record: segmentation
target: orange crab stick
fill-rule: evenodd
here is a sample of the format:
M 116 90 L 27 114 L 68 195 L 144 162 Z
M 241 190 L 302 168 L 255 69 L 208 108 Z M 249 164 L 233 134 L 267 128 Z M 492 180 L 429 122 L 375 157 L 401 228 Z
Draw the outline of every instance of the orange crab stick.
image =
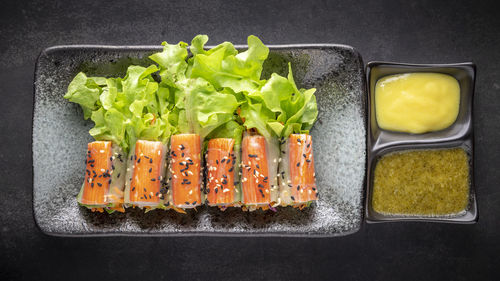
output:
M 172 198 L 174 206 L 180 208 L 192 208 L 202 204 L 201 186 L 202 182 L 201 167 L 201 140 L 199 135 L 195 134 L 179 134 L 171 136 L 171 150 L 170 154 L 171 158 L 171 166 L 170 170 L 171 176 L 171 186 Z
M 283 172 L 281 170 L 282 181 L 280 186 L 281 191 L 280 198 L 285 205 L 297 205 L 317 200 L 318 193 L 315 181 L 314 160 L 313 155 L 312 140 L 311 136 L 306 134 L 291 134 L 285 144 L 285 155 L 282 156 L 288 161 L 284 166 Z
M 269 177 L 266 144 L 265 137 L 258 135 L 253 136 L 245 136 L 242 141 L 242 180 L 241 178 L 242 186 L 243 198 L 242 200 L 245 205 L 267 205 L 271 203 L 271 199 Z
M 236 157 L 234 153 L 234 148 L 235 140 L 230 138 L 215 138 L 208 141 L 206 160 L 207 172 L 206 189 L 208 205 L 213 206 L 227 206 L 237 202 L 238 194 L 239 192 L 235 186 L 235 176 L 238 170 L 238 167 L 236 163 Z
M 128 202 L 136 206 L 147 206 L 152 207 L 158 205 L 163 198 L 164 192 L 161 191 L 165 173 L 165 163 L 166 146 L 162 142 L 154 141 L 140 140 L 136 142 L 134 154 L 131 156 L 132 168 L 132 172 L 130 180 L 130 185 Z
M 112 166 L 112 143 L 108 141 L 96 141 L 88 144 L 88 147 L 86 163 L 86 172 L 82 195 L 80 201 L 81 204 L 90 205 L 105 205 L 107 202 L 107 196 L 111 181 L 110 173 Z

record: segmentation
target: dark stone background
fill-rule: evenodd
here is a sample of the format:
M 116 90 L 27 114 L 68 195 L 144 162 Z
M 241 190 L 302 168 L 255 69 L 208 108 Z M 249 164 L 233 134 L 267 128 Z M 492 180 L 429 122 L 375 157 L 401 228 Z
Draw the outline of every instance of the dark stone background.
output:
M 0 1 L 0 12 L 0 280 L 91 280 L 130 279 L 143 280 L 174 279 L 205 280 L 222 279 L 243 280 L 262 279 L 285 280 L 498 280 L 500 271 L 500 192 L 499 181 L 500 93 L 500 16 L 494 2 L 478 1 L 344 1 L 338 2 L 278 1 L 271 3 L 252 1 L 132 1 L 67 1 L 56 2 L 38 1 Z M 199 32 L 209 34 L 212 44 L 227 40 L 243 45 L 248 34 L 256 34 L 267 44 L 304 43 L 342 43 L 352 45 L 360 51 L 365 61 L 382 60 L 422 63 L 444 63 L 474 61 L 478 69 L 474 110 L 476 167 L 475 172 L 480 214 L 479 222 L 474 225 L 403 223 L 366 225 L 356 234 L 341 238 L 324 239 L 282 238 L 154 238 L 122 237 L 94 238 L 58 238 L 45 236 L 35 226 L 32 213 L 31 128 L 34 63 L 39 52 L 48 46 L 60 44 L 78 44 L 154 45 L 164 40 L 171 42 L 188 41 Z

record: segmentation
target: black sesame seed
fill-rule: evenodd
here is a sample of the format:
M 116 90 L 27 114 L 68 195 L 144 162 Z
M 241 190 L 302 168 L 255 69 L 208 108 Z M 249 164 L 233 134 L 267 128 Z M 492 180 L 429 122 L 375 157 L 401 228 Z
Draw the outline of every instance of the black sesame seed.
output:
M 197 201 L 195 201 L 191 204 L 193 205 L 196 205 Z
M 303 157 L 306 158 L 307 158 L 306 154 L 303 154 Z
M 149 199 L 153 198 L 151 197 L 153 196 L 149 195 Z
M 149 158 L 150 165 L 153 161 L 153 159 L 152 158 L 150 160 Z
M 297 139 L 297 142 L 301 143 L 301 139 Z
M 191 204 L 187 201 L 184 203 L 187 205 Z
M 140 157 L 137 161 L 137 163 L 140 163 L 141 158 Z
M 227 180 L 225 178 L 222 182 L 222 184 L 227 184 Z
M 132 191 L 136 190 L 135 189 L 135 187 L 132 187 Z
M 90 168 L 91 166 L 93 169 L 94 165 L 95 164 L 90 164 Z
M 133 154 L 130 158 L 131 162 L 133 159 Z
M 111 184 L 111 178 L 108 182 L 108 184 Z
M 225 163 L 226 159 L 224 157 L 221 161 L 221 164 Z
M 309 163 L 312 161 L 309 159 L 307 159 L 306 162 Z
M 147 159 L 150 159 L 150 157 L 145 155 L 144 157 Z
M 307 148 L 309 148 L 311 144 L 309 144 L 311 143 L 307 144 Z
M 101 183 L 97 183 L 97 184 L 100 188 L 102 185 Z
M 192 183 L 189 181 L 185 183 L 188 185 Z
M 296 166 L 299 167 L 300 166 L 300 162 L 298 162 Z
M 216 158 L 216 163 L 218 166 L 219 162 Z
M 91 183 L 91 187 L 94 187 L 94 183 Z
M 145 193 L 146 191 L 147 193 L 147 189 L 145 188 L 143 188 Z
M 218 189 L 217 186 L 214 190 L 216 194 L 218 193 Z
M 255 154 L 254 154 L 248 154 L 249 159 L 250 158 L 255 158 L 259 156 Z
M 156 178 L 151 178 L 151 181 L 156 181 Z
M 234 167 L 231 167 L 228 171 L 228 172 L 232 172 Z
M 184 157 L 185 153 L 183 153 L 185 152 L 181 153 L 181 157 Z
M 265 187 L 261 184 L 258 184 L 258 187 L 263 188 Z
M 295 199 L 292 195 L 291 198 L 294 202 L 295 200 Z
M 227 176 L 226 175 L 222 175 L 223 178 L 227 178 Z
M 280 151 L 284 154 L 286 154 L 286 152 L 284 151 Z
M 256 165 L 256 168 L 259 169 L 260 169 L 260 167 L 257 163 Z
M 152 168 L 150 168 L 149 171 L 150 174 L 152 172 Z
M 158 196 L 159 194 L 159 192 L 156 192 L 155 196 Z
M 300 185 L 297 186 L 297 191 L 301 190 L 300 189 Z

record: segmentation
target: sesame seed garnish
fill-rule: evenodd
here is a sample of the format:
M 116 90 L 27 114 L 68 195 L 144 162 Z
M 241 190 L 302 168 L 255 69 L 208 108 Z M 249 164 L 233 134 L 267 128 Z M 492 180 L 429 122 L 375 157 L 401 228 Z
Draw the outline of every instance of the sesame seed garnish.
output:
M 133 188 L 130 190 L 134 191 L 135 189 L 135 187 L 131 187 Z
M 298 162 L 296 166 L 299 167 L 300 166 L 300 162 Z
M 148 190 L 146 188 L 142 188 L 144 189 L 144 193 L 145 192 Z
M 254 154 L 248 154 L 249 159 L 250 158 L 255 158 L 259 156 L 255 154 Z
M 310 159 L 306 159 L 306 162 L 309 163 L 312 161 Z
M 151 181 L 156 181 L 156 178 L 151 178 Z
M 153 172 L 152 171 L 152 168 L 149 168 L 149 173 Z
M 102 185 L 101 183 L 97 183 L 97 184 L 100 188 Z
M 309 148 L 311 144 L 309 144 L 311 143 L 307 144 L 307 148 Z
M 291 200 L 295 201 L 295 199 L 292 195 L 291 198 Z
M 105 150 L 100 150 L 100 153 L 105 153 Z

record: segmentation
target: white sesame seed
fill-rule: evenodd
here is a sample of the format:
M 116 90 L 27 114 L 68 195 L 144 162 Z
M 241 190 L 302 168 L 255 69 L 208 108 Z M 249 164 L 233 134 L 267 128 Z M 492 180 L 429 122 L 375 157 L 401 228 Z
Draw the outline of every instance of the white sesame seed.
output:
M 105 153 L 105 150 L 100 150 L 100 153 Z
M 100 169 L 101 172 L 105 172 L 105 169 Z
M 225 193 L 231 191 L 227 188 L 225 188 L 224 190 L 223 188 L 223 193 Z
M 193 190 L 190 190 L 189 193 L 190 196 L 193 192 Z

